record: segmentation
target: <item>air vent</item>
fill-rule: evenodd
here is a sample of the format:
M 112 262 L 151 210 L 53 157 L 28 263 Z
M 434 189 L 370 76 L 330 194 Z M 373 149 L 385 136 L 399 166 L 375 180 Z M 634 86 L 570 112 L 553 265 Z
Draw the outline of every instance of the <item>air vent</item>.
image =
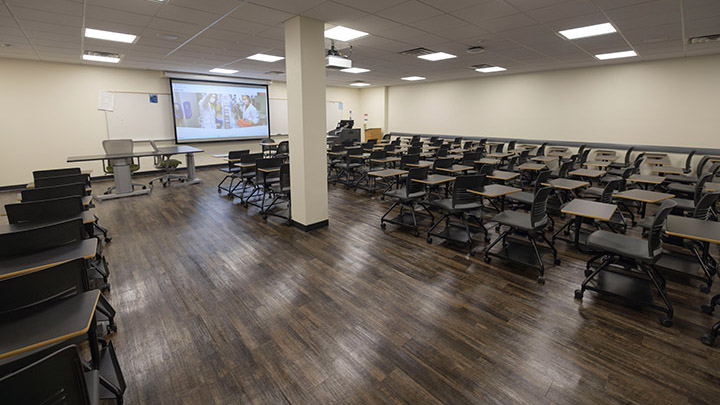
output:
M 467 68 L 472 70 L 489 68 L 494 67 L 494 65 L 484 64 L 480 64 L 478 65 L 474 65 Z
M 478 54 L 484 52 L 485 49 L 483 47 L 479 46 L 475 46 L 467 49 L 466 52 L 469 54 Z
M 720 41 L 720 34 L 712 34 L 714 35 L 710 35 L 695 37 L 688 39 L 688 44 L 699 44 Z
M 437 52 L 424 48 L 416 48 L 408 50 L 404 51 L 398 53 L 400 54 L 409 56 L 418 57 L 424 55 L 432 54 Z
M 106 52 L 85 50 L 87 51 L 84 52 L 85 55 L 92 56 L 110 58 L 118 58 L 118 59 L 122 56 L 119 54 Z

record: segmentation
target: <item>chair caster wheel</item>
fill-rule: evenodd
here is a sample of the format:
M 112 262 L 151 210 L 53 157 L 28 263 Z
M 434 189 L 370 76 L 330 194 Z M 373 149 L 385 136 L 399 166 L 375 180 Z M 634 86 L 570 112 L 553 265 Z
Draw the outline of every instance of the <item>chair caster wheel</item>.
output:
M 575 290 L 574 293 L 574 297 L 578 299 L 582 299 L 584 295 L 584 294 L 582 290 Z
M 665 327 L 670 327 L 674 324 L 673 323 L 672 319 L 664 318 L 660 318 L 659 320 L 661 325 Z
M 545 283 L 545 278 L 544 276 L 540 276 L 537 278 L 537 282 L 540 284 L 544 285 Z
M 561 259 L 555 259 L 554 262 L 555 265 L 560 265 L 561 263 Z
M 484 260 L 487 263 L 491 263 L 492 259 L 490 257 L 486 256 L 485 255 Z
M 701 292 L 706 294 L 710 292 L 710 287 L 707 286 L 707 285 L 703 285 L 699 287 Z
M 107 333 L 110 334 L 117 331 L 117 325 L 115 324 L 111 324 L 109 325 L 108 325 L 106 329 L 107 329 Z
M 569 231 L 571 230 L 565 230 L 564 233 L 565 236 L 569 236 L 571 232 Z
M 585 278 L 586 277 L 587 277 L 591 275 L 592 274 L 592 270 L 587 269 L 587 270 L 584 271 Z
M 104 240 L 107 244 L 108 243 L 112 241 L 112 237 L 106 237 L 105 236 Z
M 702 343 L 708 346 L 712 346 L 714 345 L 714 341 L 715 339 L 709 335 L 706 335 L 702 337 L 700 339 Z
M 714 306 L 708 305 L 702 305 L 701 307 L 701 311 L 707 314 L 712 314 L 714 311 Z
M 385 230 L 386 228 L 387 227 L 385 223 L 381 223 L 380 227 L 381 227 L 382 230 Z
M 427 243 L 430 244 L 432 243 L 432 239 L 431 237 L 427 237 L 426 240 Z

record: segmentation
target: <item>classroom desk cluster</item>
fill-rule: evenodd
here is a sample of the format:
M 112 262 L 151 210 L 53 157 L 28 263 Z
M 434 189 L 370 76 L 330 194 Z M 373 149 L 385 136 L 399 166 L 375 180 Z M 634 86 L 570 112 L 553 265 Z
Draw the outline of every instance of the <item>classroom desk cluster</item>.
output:
M 99 219 L 94 215 L 89 172 L 82 172 L 79 168 L 33 171 L 34 182 L 21 192 L 17 203 L 5 205 L 5 215 L 8 224 L 0 226 L 0 376 L 5 387 L 12 386 L 17 392 L 3 392 L 1 403 L 35 403 L 33 395 L 43 395 L 50 389 L 62 388 L 63 392 L 72 393 L 64 403 L 98 403 L 99 399 L 114 399 L 121 404 L 126 386 L 111 338 L 116 329 L 115 311 L 104 295 L 110 288 L 109 279 L 110 271 L 103 253 L 103 244 L 112 241 L 107 230 L 99 225 Z M 80 355 L 87 350 L 89 360 Z
M 292 224 L 290 194 L 289 147 L 288 141 L 277 142 L 271 139 L 261 141 L 262 152 L 250 154 L 250 150 L 237 150 L 222 154 L 213 155 L 216 159 L 221 159 L 227 162 L 227 166 L 220 169 L 224 176 L 217 187 L 218 194 L 224 192 L 230 197 L 239 199 L 242 206 L 247 208 L 251 205 L 260 209 L 263 219 L 273 216 L 285 219 L 288 226 Z
M 386 138 L 364 143 L 347 142 L 328 146 L 328 181 L 355 190 L 362 189 L 371 194 L 377 192 L 393 202 L 380 220 L 380 227 L 389 232 L 388 225 L 409 230 L 415 237 L 423 234 L 430 244 L 436 239 L 463 245 L 471 256 L 480 251 L 488 264 L 495 258 L 538 269 L 538 282 L 546 283 L 546 266 L 561 264 L 555 244 L 562 240 L 588 256 L 584 280 L 575 292 L 575 297 L 580 300 L 588 290 L 621 299 L 631 304 L 651 307 L 661 312 L 660 324 L 670 327 L 673 323 L 674 309 L 666 293 L 667 274 L 678 274 L 687 279 L 700 281 L 701 292 L 710 293 L 718 265 L 710 253 L 710 244 L 720 244 L 720 229 L 716 208 L 720 193 L 716 180 L 720 167 L 715 156 L 703 156 L 693 165 L 694 152 L 689 153 L 685 167 L 673 167 L 667 154 L 627 150 L 622 157 L 612 150 L 593 150 L 582 145 L 575 152 L 563 146 L 534 145 L 473 140 L 411 137 Z M 719 321 L 701 341 L 711 346 L 720 331 Z M 720 300 L 720 293 L 701 310 L 711 314 Z M 497 235 L 494 239 L 487 230 L 494 225 Z M 556 220 L 566 218 L 564 225 L 555 227 Z M 553 258 L 548 264 L 544 257 L 548 255 Z

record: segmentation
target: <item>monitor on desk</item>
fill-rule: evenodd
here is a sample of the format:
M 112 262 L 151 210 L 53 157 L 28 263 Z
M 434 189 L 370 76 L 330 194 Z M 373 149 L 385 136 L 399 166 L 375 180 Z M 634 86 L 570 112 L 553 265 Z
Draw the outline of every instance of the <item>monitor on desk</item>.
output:
M 229 141 L 267 138 L 270 136 L 269 119 L 268 85 L 202 81 L 198 80 L 170 79 L 171 93 L 174 112 L 175 139 L 178 144 L 187 143 Z

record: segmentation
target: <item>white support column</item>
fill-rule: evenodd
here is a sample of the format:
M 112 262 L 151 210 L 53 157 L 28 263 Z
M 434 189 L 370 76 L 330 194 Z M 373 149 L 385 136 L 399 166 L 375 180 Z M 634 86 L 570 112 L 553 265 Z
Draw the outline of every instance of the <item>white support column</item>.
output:
M 285 46 L 288 110 L 288 119 L 290 158 L 292 218 L 298 228 L 308 231 L 328 225 L 328 209 L 326 139 L 326 98 L 324 32 L 324 22 L 301 16 L 297 16 L 285 22 Z

